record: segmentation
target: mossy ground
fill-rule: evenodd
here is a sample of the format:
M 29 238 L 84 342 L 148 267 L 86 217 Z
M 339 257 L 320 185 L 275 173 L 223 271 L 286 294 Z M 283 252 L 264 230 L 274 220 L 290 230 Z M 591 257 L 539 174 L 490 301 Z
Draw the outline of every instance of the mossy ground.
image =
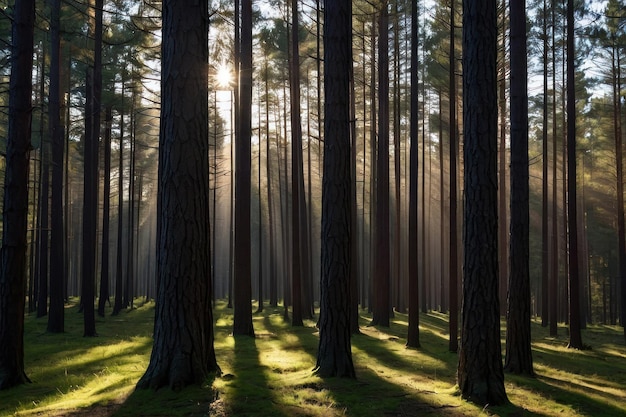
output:
M 595 416 L 626 416 L 626 349 L 621 328 L 614 326 L 591 326 L 583 332 L 583 340 L 593 349 L 582 351 L 567 349 L 566 327 L 559 327 L 559 337 L 553 338 L 536 322 L 532 322 L 535 379 L 506 374 L 505 382 L 511 405 L 481 408 L 461 399 L 455 385 L 457 355 L 447 351 L 447 316 L 436 312 L 421 315 L 421 349 L 406 349 L 407 315 L 396 313 L 390 328 L 366 327 L 371 318 L 364 310 L 361 316 L 361 334 L 353 337 L 352 348 L 357 381 L 335 378 L 323 379 L 314 375 L 318 338 L 315 321 L 305 321 L 304 327 L 293 327 L 283 320 L 283 309 L 269 307 L 254 315 L 256 338 L 231 336 L 232 311 L 219 301 L 215 309 L 215 348 L 222 373 L 200 387 L 189 387 L 178 393 L 166 389 L 134 391 L 135 384 L 147 367 L 150 355 L 154 303 L 136 304 L 137 308 L 97 320 L 98 338 L 82 338 L 82 317 L 73 303 L 66 309 L 66 333 L 46 334 L 46 318 L 26 317 L 25 340 L 27 372 L 33 383 L 0 392 L 0 416 L 323 416 L 466 416 L 487 415 L 518 416 L 528 415 Z

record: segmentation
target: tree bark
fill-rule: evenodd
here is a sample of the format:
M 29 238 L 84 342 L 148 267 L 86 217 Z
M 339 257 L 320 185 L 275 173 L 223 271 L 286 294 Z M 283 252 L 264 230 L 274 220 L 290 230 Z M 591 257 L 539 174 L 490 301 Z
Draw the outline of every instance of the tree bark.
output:
M 109 244 L 110 204 L 111 159 L 111 134 L 112 112 L 111 106 L 107 106 L 105 113 L 105 124 L 104 141 L 103 145 L 104 149 L 104 181 L 102 231 L 101 266 L 101 274 L 98 307 L 97 313 L 100 317 L 104 317 L 104 313 L 106 302 L 109 301 L 109 284 L 110 280 L 109 273 Z
M 32 83 L 33 45 L 33 38 L 35 14 L 35 0 L 24 0 L 15 3 L 12 25 L 12 41 L 8 137 L 6 153 L 6 166 L 4 187 L 2 248 L 0 250 L 0 389 L 6 389 L 29 382 L 24 365 L 24 313 L 25 305 L 28 199 L 29 157 L 31 146 Z
M 529 172 L 528 149 L 528 110 L 526 24 L 525 0 L 510 0 L 510 28 L 511 66 L 510 75 L 511 95 L 510 116 L 511 124 L 510 211 L 510 243 L 509 259 L 510 263 L 507 319 L 505 370 L 517 374 L 534 375 L 532 358 L 530 321 L 531 317 L 531 304 L 529 262 L 529 230 L 530 226 L 529 215 Z
M 496 59 L 497 29 L 495 0 L 486 0 L 478 2 L 463 2 L 463 65 L 464 125 L 465 129 L 464 154 L 465 167 L 464 176 L 465 199 L 464 214 L 464 269 L 461 342 L 459 354 L 458 383 L 463 397 L 482 405 L 496 405 L 508 402 L 504 387 L 504 380 L 501 354 L 498 286 L 497 183 L 497 116 Z
M 251 0 L 242 0 L 241 20 L 241 45 L 239 91 L 239 118 L 238 123 L 239 131 L 236 136 L 235 169 L 235 260 L 234 283 L 234 317 L 233 334 L 238 335 L 244 335 L 255 336 L 252 321 L 251 290 L 251 233 L 250 228 L 251 200 L 251 127 L 252 93 L 252 12 Z
M 162 84 L 162 100 L 159 151 L 157 226 L 157 291 L 153 348 L 148 368 L 136 387 L 157 389 L 165 385 L 177 390 L 188 384 L 202 384 L 213 371 L 219 371 L 215 357 L 211 300 L 209 230 L 208 110 L 208 79 L 207 72 L 208 50 L 208 6 L 206 2 L 194 5 L 178 0 L 168 0 L 163 3 Z
M 579 268 L 578 255 L 577 195 L 576 182 L 577 177 L 576 138 L 576 109 L 575 86 L 575 74 L 574 59 L 575 55 L 574 42 L 574 5 L 573 0 L 567 0 L 567 7 L 567 136 L 567 188 L 568 202 L 567 207 L 568 211 L 567 215 L 568 219 L 569 273 L 569 340 L 568 348 L 583 349 L 581 329 Z
M 356 377 L 351 355 L 350 330 L 350 299 L 349 282 L 351 263 L 351 169 L 349 99 L 350 95 L 349 76 L 352 57 L 351 52 L 352 31 L 351 16 L 351 2 L 347 0 L 324 0 L 324 114 L 324 171 L 322 187 L 322 231 L 320 321 L 319 319 L 320 337 L 316 367 L 316 373 L 323 377 L 337 376 L 351 378 Z
M 375 281 L 374 286 L 375 290 L 375 304 L 374 304 L 372 325 L 389 326 L 390 310 L 390 271 L 389 214 L 389 78 L 388 45 L 389 30 L 388 1 L 384 0 L 381 6 L 379 21 L 378 58 L 379 89 L 378 126 L 378 142 L 376 163 L 377 167 L 376 204 L 376 232 Z
M 60 89 L 61 80 L 60 71 L 60 0 L 52 0 L 50 7 L 50 66 L 49 111 L 50 136 L 52 148 L 52 186 L 51 209 L 50 280 L 50 301 L 47 331 L 54 333 L 62 333 L 64 329 L 64 285 L 66 273 L 64 263 L 65 242 L 64 235 L 63 190 L 64 158 L 64 141 L 63 128 L 60 117 L 61 100 Z
M 409 302 L 407 346 L 416 348 L 420 347 L 419 328 L 419 269 L 418 260 L 419 250 L 417 242 L 418 230 L 418 175 L 419 171 L 418 160 L 419 147 L 418 142 L 418 114 L 419 110 L 418 59 L 418 19 L 417 2 L 412 2 L 411 7 L 411 53 L 410 108 L 410 172 L 408 224 L 409 230 L 408 252 L 409 280 Z

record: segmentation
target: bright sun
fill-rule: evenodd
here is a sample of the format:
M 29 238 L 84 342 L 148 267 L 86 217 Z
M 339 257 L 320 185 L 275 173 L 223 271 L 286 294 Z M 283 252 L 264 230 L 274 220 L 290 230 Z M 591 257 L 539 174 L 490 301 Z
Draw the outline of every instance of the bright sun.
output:
M 218 66 L 216 76 L 216 81 L 219 87 L 230 87 L 232 80 L 232 75 L 228 66 L 224 62 Z

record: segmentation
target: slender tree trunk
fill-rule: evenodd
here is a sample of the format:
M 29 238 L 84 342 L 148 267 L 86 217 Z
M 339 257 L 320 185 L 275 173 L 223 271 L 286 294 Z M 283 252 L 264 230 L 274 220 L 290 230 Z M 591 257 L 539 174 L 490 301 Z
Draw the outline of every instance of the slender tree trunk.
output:
M 389 73 L 388 50 L 388 36 L 389 29 L 388 4 L 387 0 L 383 0 L 381 7 L 379 19 L 378 63 L 379 91 L 378 125 L 377 174 L 376 207 L 376 240 L 375 279 L 376 299 L 373 315 L 372 325 L 389 326 L 390 310 L 390 259 L 389 236 Z
M 499 202 L 498 219 L 499 222 L 498 227 L 499 239 L 498 243 L 499 253 L 499 287 L 500 315 L 505 316 L 507 312 L 507 284 L 509 272 L 508 263 L 508 234 L 509 230 L 507 218 L 507 157 L 506 146 L 507 134 L 506 134 L 508 122 L 507 117 L 506 77 L 507 69 L 507 44 L 506 40 L 507 24 L 507 10 L 506 3 L 504 0 L 499 8 L 499 17 L 498 36 L 499 40 L 498 47 L 498 82 L 500 127 L 499 138 L 499 177 L 498 198 Z
M 250 227 L 251 167 L 251 127 L 252 93 L 252 11 L 251 0 L 242 0 L 241 21 L 241 53 L 239 89 L 239 117 L 238 124 L 239 130 L 236 141 L 235 167 L 235 260 L 234 283 L 234 317 L 233 334 L 255 336 L 252 321 L 251 292 L 251 244 Z
M 52 187 L 51 210 L 50 281 L 50 301 L 47 331 L 53 333 L 62 333 L 64 329 L 64 297 L 63 290 L 65 277 L 64 258 L 65 242 L 63 234 L 64 221 L 63 210 L 63 196 L 64 146 L 63 127 L 61 123 L 61 100 L 60 87 L 61 83 L 60 66 L 60 0 L 53 0 L 50 5 L 50 67 L 49 110 L 50 137 L 52 148 Z
M 25 372 L 24 361 L 24 313 L 25 305 L 28 199 L 29 157 L 31 145 L 32 86 L 33 40 L 35 13 L 35 0 L 24 0 L 15 3 L 12 24 L 12 41 L 8 136 L 6 152 L 6 166 L 4 187 L 2 248 L 0 250 L 0 390 L 30 382 Z
M 458 194 L 457 187 L 457 157 L 458 143 L 457 138 L 458 134 L 456 116 L 456 103 L 457 97 L 456 80 L 455 33 L 455 25 L 456 1 L 451 0 L 450 27 L 450 60 L 449 83 L 449 109 L 450 131 L 450 206 L 449 219 L 450 223 L 449 232 L 449 243 L 450 247 L 449 252 L 449 309 L 450 313 L 449 324 L 449 350 L 456 353 L 458 349 L 458 251 L 457 203 Z
M 123 206 L 124 194 L 123 190 L 124 186 L 123 181 L 124 174 L 123 153 L 124 145 L 123 141 L 124 131 L 124 94 L 125 90 L 124 85 L 125 80 L 122 74 L 122 79 L 120 115 L 119 159 L 118 168 L 118 217 L 117 240 L 116 269 L 116 278 L 114 304 L 112 314 L 117 316 L 123 307 L 123 285 L 124 281 L 123 274 L 123 212 Z
M 292 159 L 292 192 L 291 196 L 292 204 L 292 232 L 291 249 L 292 271 L 292 326 L 302 326 L 302 282 L 305 268 L 302 261 L 302 252 L 300 195 L 303 191 L 301 182 L 302 158 L 302 136 L 300 106 L 299 46 L 298 32 L 299 24 L 297 0 L 291 0 L 291 7 L 292 16 L 291 35 L 290 80 L 291 129 Z
M 419 327 L 419 268 L 418 261 L 419 249 L 417 244 L 418 228 L 417 208 L 418 204 L 418 151 L 418 111 L 419 107 L 418 62 L 418 20 L 417 1 L 411 3 L 411 44 L 410 119 L 410 173 L 408 222 L 409 232 L 408 250 L 409 282 L 409 311 L 408 322 L 407 347 L 420 348 Z
M 511 16 L 510 38 L 511 54 L 511 98 L 510 118 L 511 122 L 511 150 L 510 245 L 509 257 L 510 263 L 506 342 L 505 370 L 517 374 L 534 375 L 532 358 L 530 321 L 531 317 L 531 299 L 529 261 L 529 230 L 530 226 L 529 215 L 529 172 L 528 149 L 528 110 L 526 24 L 525 0 L 510 0 Z
M 40 132 L 40 183 L 38 211 L 39 211 L 38 220 L 39 224 L 38 233 L 37 255 L 36 258 L 38 261 L 36 293 L 37 297 L 37 317 L 39 318 L 47 315 L 48 305 L 48 286 L 49 264 L 49 223 L 50 217 L 49 208 L 50 186 L 50 139 L 44 135 L 44 127 L 46 123 L 44 118 L 45 106 L 44 102 L 45 90 L 45 75 L 46 49 L 44 44 L 42 53 L 40 77 L 40 89 L 39 100 L 41 105 Z
M 552 242 L 551 247 L 552 253 L 549 289 L 549 334 L 553 337 L 557 336 L 558 330 L 558 291 L 559 269 L 559 252 L 558 217 L 558 207 L 557 198 L 558 190 L 557 168 L 558 164 L 557 147 L 557 136 L 556 87 L 556 48 L 552 47 L 552 67 L 553 71 L 552 82 L 552 92 L 553 96 L 552 105 L 552 152 L 553 156 L 552 171 Z M 552 41 L 552 45 L 555 45 L 556 29 L 556 17 L 555 2 L 552 2 L 551 11 L 552 28 L 551 33 Z
M 110 191 L 111 169 L 111 136 L 112 110 L 111 106 L 107 106 L 105 113 L 104 152 L 104 175 L 103 214 L 102 237 L 101 262 L 101 275 L 99 296 L 98 305 L 98 315 L 103 318 L 106 302 L 109 301 L 109 238 L 110 208 Z
M 93 70 L 88 70 L 87 79 L 87 88 L 86 104 L 84 160 L 85 169 L 84 191 L 85 201 L 83 211 L 83 259 L 82 292 L 81 300 L 84 313 L 84 336 L 89 337 L 96 336 L 94 303 L 95 293 L 95 284 L 97 272 L 97 259 L 96 255 L 97 243 L 98 195 L 98 145 L 100 133 L 100 121 L 102 82 L 102 30 L 103 0 L 95 0 L 93 33 L 95 41 Z
M 543 91 L 542 114 L 542 267 L 541 290 L 541 307 L 542 327 L 547 327 L 549 322 L 549 299 L 548 295 L 549 281 L 549 226 L 548 222 L 549 218 L 548 183 L 548 170 L 549 166 L 548 151 L 548 51 L 548 38 L 547 19 L 548 17 L 547 0 L 543 0 L 542 32 L 543 42 L 542 60 L 543 68 Z
M 576 154 L 576 112 L 575 89 L 575 76 L 574 59 L 575 55 L 574 42 L 574 0 L 567 0 L 567 116 L 567 149 L 568 153 L 567 164 L 568 219 L 569 269 L 569 342 L 568 347 L 578 349 L 584 349 L 581 330 L 579 266 L 578 255 L 577 194 L 576 186 L 577 172 L 576 165 L 577 161 Z

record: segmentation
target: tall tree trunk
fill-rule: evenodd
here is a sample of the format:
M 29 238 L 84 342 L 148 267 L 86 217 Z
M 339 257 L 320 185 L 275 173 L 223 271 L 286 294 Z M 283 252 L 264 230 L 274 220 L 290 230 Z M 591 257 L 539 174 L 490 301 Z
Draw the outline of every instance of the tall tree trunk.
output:
M 377 172 L 376 207 L 376 233 L 375 286 L 376 291 L 372 325 L 389 326 L 390 310 L 390 259 L 389 236 L 389 77 L 388 44 L 389 31 L 388 0 L 382 0 L 379 20 L 378 61 L 379 92 L 378 123 Z
M 138 388 L 159 388 L 168 384 L 175 391 L 189 384 L 202 384 L 211 373 L 220 370 L 215 359 L 211 296 L 209 240 L 210 236 L 209 224 L 208 114 L 208 3 L 200 2 L 196 5 L 177 0 L 163 1 L 162 86 L 162 99 L 159 153 L 157 224 L 157 296 L 156 301 L 154 343 L 148 368 L 137 384 Z
M 316 368 L 317 374 L 323 377 L 335 376 L 351 378 L 356 377 L 351 352 L 349 314 L 350 302 L 349 287 L 351 247 L 350 197 L 351 183 L 350 160 L 349 75 L 352 58 L 351 53 L 352 26 L 351 21 L 351 2 L 347 0 L 324 0 L 324 81 L 325 101 L 324 108 L 325 116 L 324 129 L 325 145 L 322 205 L 322 263 L 320 313 L 320 336 Z
M 510 263 L 507 320 L 505 370 L 517 374 L 534 375 L 532 358 L 530 321 L 531 317 L 531 303 L 529 261 L 529 230 L 530 226 L 529 215 L 529 172 L 528 149 L 528 110 L 526 24 L 525 0 L 511 0 L 510 5 L 510 56 L 511 68 L 510 72 L 511 98 L 510 118 L 511 122 L 511 152 L 510 243 L 509 259 Z
M 4 186 L 2 247 L 0 251 L 0 390 L 29 382 L 24 365 L 24 320 L 25 298 L 28 207 L 29 154 L 31 147 L 31 140 L 33 40 L 35 13 L 35 0 L 24 0 L 15 3 L 12 24 L 12 41 L 8 136 L 6 152 L 6 165 Z
M 567 116 L 567 149 L 568 153 L 567 164 L 568 217 L 569 273 L 569 341 L 568 348 L 583 349 L 581 329 L 579 268 L 578 257 L 577 193 L 576 186 L 577 172 L 576 165 L 577 161 L 576 154 L 576 109 L 575 86 L 575 74 L 574 59 L 575 55 L 574 42 L 574 0 L 567 0 Z
M 552 169 L 552 224 L 551 228 L 552 234 L 551 249 L 552 253 L 550 277 L 549 288 L 549 334 L 553 337 L 557 336 L 558 330 L 558 291 L 559 269 L 559 252 L 558 217 L 558 206 L 557 199 L 558 189 L 557 168 L 558 164 L 557 147 L 557 136 L 556 87 L 556 48 L 552 48 L 552 94 L 553 98 L 552 103 L 552 154 L 553 158 Z M 551 28 L 552 45 L 555 45 L 556 31 L 556 17 L 555 2 L 552 2 L 551 10 L 552 30 Z
M 241 21 L 241 44 L 239 94 L 239 118 L 238 123 L 239 131 L 236 136 L 235 169 L 235 260 L 234 283 L 234 315 L 233 334 L 238 335 L 244 335 L 255 336 L 252 321 L 251 292 L 251 248 L 250 217 L 251 209 L 250 205 L 251 193 L 251 136 L 252 84 L 252 11 L 251 0 L 242 0 Z
M 109 245 L 110 203 L 111 160 L 111 139 L 112 109 L 110 105 L 106 107 L 105 114 L 104 151 L 104 173 L 103 214 L 101 260 L 101 275 L 99 296 L 98 305 L 98 315 L 103 318 L 106 302 L 109 301 Z
M 39 101 L 41 105 L 40 130 L 40 184 L 38 210 L 39 211 L 38 220 L 39 224 L 38 233 L 37 254 L 36 258 L 38 261 L 36 288 L 37 302 L 37 318 L 47 315 L 48 305 L 48 286 L 49 264 L 49 223 L 50 217 L 49 208 L 50 186 L 50 139 L 45 136 L 44 127 L 46 123 L 44 116 L 45 110 L 44 98 L 45 94 L 45 75 L 46 49 L 44 44 L 41 56 L 40 87 Z
M 90 337 L 96 336 L 94 301 L 95 295 L 95 284 L 97 272 L 97 261 L 96 257 L 97 241 L 98 195 L 98 145 L 100 133 L 100 120 L 102 85 L 102 30 L 103 0 L 95 0 L 93 29 L 94 41 L 94 58 L 93 69 L 88 69 L 87 78 L 86 113 L 85 120 L 84 173 L 84 196 L 85 201 L 83 209 L 83 264 L 81 300 L 84 313 L 84 336 Z
M 64 260 L 65 242 L 63 231 L 64 224 L 63 205 L 64 142 L 63 129 L 61 122 L 61 100 L 60 87 L 61 83 L 60 66 L 60 0 L 53 0 L 50 4 L 50 75 L 49 98 L 49 117 L 50 137 L 52 149 L 52 183 L 51 216 L 50 265 L 50 301 L 47 331 L 53 333 L 62 333 L 64 329 L 64 296 L 63 291 L 65 276 Z
M 407 347 L 420 348 L 419 327 L 419 268 L 418 261 L 419 249 L 417 244 L 418 228 L 418 169 L 418 154 L 419 150 L 418 139 L 419 82 L 418 77 L 418 20 L 417 1 L 411 3 L 411 54 L 410 107 L 410 173 L 408 222 L 409 232 L 408 250 L 409 284 L 409 306 Z
M 463 2 L 463 43 L 464 153 L 465 168 L 464 173 L 465 204 L 464 211 L 464 263 L 462 327 L 458 369 L 458 383 L 463 397 L 482 405 L 497 405 L 509 402 L 505 391 L 501 353 L 498 287 L 497 182 L 497 122 L 496 59 L 497 37 L 496 0 L 479 2 Z
M 298 36 L 299 22 L 297 0 L 291 0 L 291 7 L 292 16 L 291 35 L 290 80 L 291 131 L 292 157 L 292 192 L 291 196 L 292 206 L 292 237 L 291 244 L 292 276 L 292 326 L 302 326 L 302 287 L 303 277 L 306 268 L 302 261 L 302 247 L 301 224 L 300 195 L 303 191 L 302 164 L 302 135 L 300 105 L 299 41 Z
M 449 231 L 449 291 L 449 350 L 456 353 L 458 349 L 458 239 L 458 235 L 457 218 L 458 212 L 457 169 L 458 131 L 456 116 L 456 103 L 457 97 L 456 79 L 455 32 L 455 22 L 456 4 L 455 0 L 451 0 L 450 23 L 450 59 L 449 82 L 449 101 L 450 141 L 450 205 L 449 220 L 450 224 Z
M 543 44 L 542 56 L 543 76 L 542 128 L 542 233 L 542 266 L 541 289 L 541 307 L 542 327 L 547 327 L 549 323 L 549 296 L 548 298 L 550 258 L 549 257 L 549 214 L 548 209 L 549 205 L 548 196 L 548 170 L 549 166 L 548 151 L 548 51 L 549 53 L 547 23 L 548 15 L 547 0 L 543 0 L 542 30 Z
M 498 198 L 499 202 L 498 219 L 498 224 L 499 274 L 499 287 L 500 315 L 505 316 L 507 312 L 507 284 L 509 272 L 508 263 L 508 248 L 509 244 L 508 240 L 507 201 L 507 156 L 506 147 L 507 133 L 507 99 L 506 95 L 507 69 L 507 44 L 506 40 L 507 24 L 507 11 L 506 2 L 502 1 L 499 8 L 498 43 L 498 81 L 500 130 L 499 137 L 499 177 Z
M 122 73 L 121 89 L 120 122 L 118 177 L 118 218 L 116 260 L 116 278 L 114 303 L 112 315 L 117 315 L 123 307 L 123 285 L 124 281 L 123 274 L 123 256 L 124 252 L 123 247 L 123 202 L 124 198 L 123 185 L 124 169 L 123 158 L 124 140 L 123 142 L 124 132 L 124 98 L 125 88 L 124 86 L 125 78 Z
M 264 73 L 265 81 L 266 125 L 266 167 L 267 189 L 268 212 L 269 220 L 269 261 L 270 265 L 269 269 L 270 273 L 270 305 L 276 307 L 278 303 L 277 272 L 275 246 L 274 227 L 274 209 L 272 189 L 271 160 L 272 162 L 271 151 L 270 131 L 269 127 L 270 123 L 269 116 L 269 70 L 266 60 Z

